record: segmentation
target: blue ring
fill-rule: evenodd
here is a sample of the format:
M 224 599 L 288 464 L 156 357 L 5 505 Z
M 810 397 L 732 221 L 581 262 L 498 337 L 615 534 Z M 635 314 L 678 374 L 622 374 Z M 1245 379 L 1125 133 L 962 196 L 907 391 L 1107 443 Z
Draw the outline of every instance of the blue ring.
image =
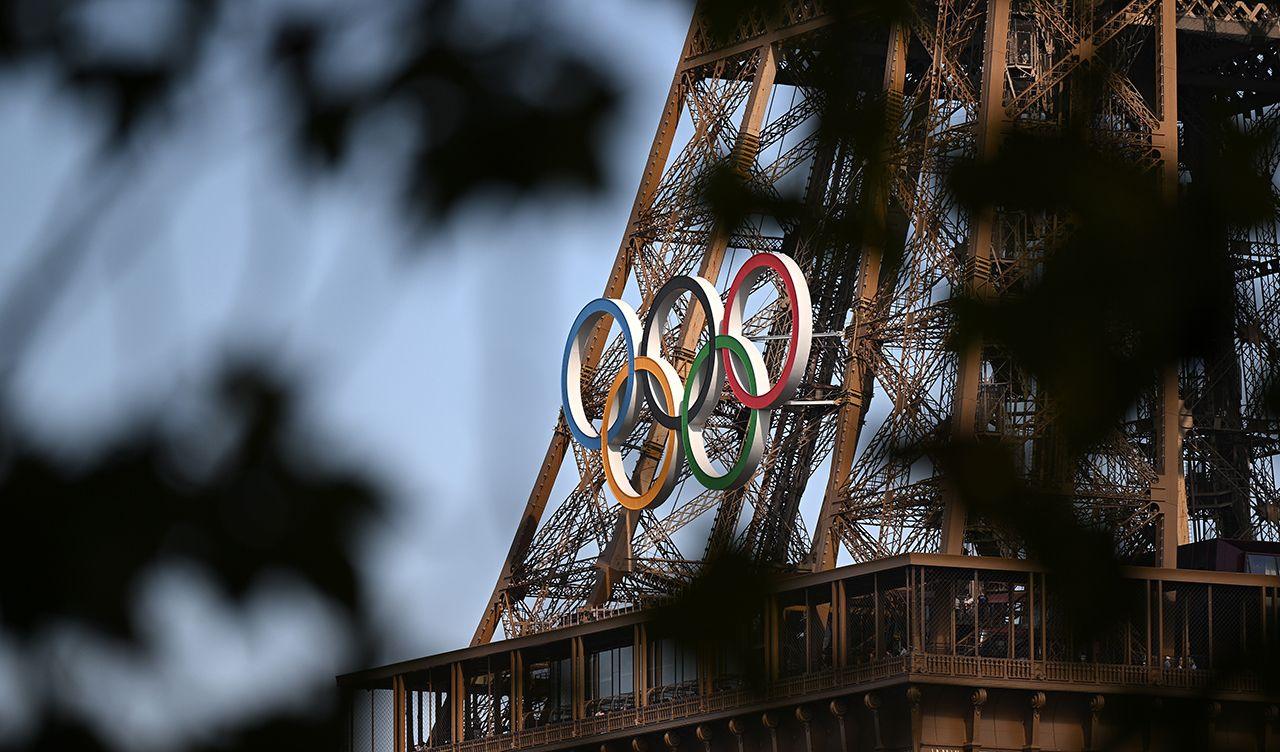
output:
M 562 394 L 562 409 L 572 437 L 586 448 L 598 448 L 600 435 L 592 436 L 578 425 L 570 408 L 569 389 L 569 362 L 576 341 L 586 324 L 590 323 L 594 327 L 595 319 L 602 315 L 608 315 L 618 324 L 626 344 L 628 374 L 625 387 L 622 391 L 618 408 L 614 413 L 616 419 L 608 431 L 608 440 L 613 443 L 621 442 L 624 437 L 622 433 L 626 422 L 623 418 L 630 410 L 631 402 L 635 398 L 636 386 L 635 366 L 636 346 L 631 329 L 623 312 L 613 300 L 606 298 L 596 298 L 583 308 L 573 323 L 564 351 L 561 380 Z M 581 374 L 579 370 L 579 383 L 573 387 L 580 389 Z

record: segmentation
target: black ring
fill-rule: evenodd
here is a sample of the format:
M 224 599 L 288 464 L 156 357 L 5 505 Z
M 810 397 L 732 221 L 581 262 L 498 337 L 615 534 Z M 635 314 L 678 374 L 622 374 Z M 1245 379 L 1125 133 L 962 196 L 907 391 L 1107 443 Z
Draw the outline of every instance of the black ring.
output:
M 709 327 L 712 340 L 716 336 L 721 322 L 717 320 L 707 291 L 697 278 L 687 275 L 678 275 L 671 278 L 655 295 L 647 314 L 639 347 L 639 355 L 660 358 L 662 341 L 662 325 L 678 297 L 688 291 L 702 306 L 705 317 L 704 327 Z M 641 378 L 641 387 L 655 422 L 670 430 L 681 430 L 681 415 L 668 415 L 663 412 L 661 395 L 657 394 L 651 377 Z M 708 398 L 719 400 L 720 394 L 710 394 L 719 368 L 719 358 L 708 358 L 703 368 L 710 370 L 702 375 L 697 396 L 689 408 L 692 415 L 701 415 Z M 649 355 L 651 342 L 657 351 L 657 355 Z M 714 303 L 721 303 L 717 293 Z M 696 374 L 689 374 L 688 378 L 694 378 Z M 655 322 L 659 326 L 655 332 Z

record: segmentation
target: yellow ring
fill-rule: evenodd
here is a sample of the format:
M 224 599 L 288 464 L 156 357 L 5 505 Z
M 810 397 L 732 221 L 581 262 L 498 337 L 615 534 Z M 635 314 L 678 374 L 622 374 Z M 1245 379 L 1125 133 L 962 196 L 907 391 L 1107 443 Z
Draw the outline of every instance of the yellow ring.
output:
M 624 508 L 637 511 L 661 504 L 673 489 L 676 473 L 675 459 L 681 457 L 680 431 L 669 430 L 660 470 L 644 493 L 636 493 L 622 466 L 621 451 L 610 448 L 607 431 L 600 431 L 601 454 L 606 480 L 615 497 Z M 636 371 L 650 374 L 661 387 L 668 414 L 673 415 L 679 407 L 671 382 L 674 371 L 667 373 L 657 361 L 647 356 L 637 356 L 634 361 Z M 629 374 L 628 366 L 624 364 L 611 385 L 604 404 L 603 425 L 609 426 L 616 395 L 626 381 Z

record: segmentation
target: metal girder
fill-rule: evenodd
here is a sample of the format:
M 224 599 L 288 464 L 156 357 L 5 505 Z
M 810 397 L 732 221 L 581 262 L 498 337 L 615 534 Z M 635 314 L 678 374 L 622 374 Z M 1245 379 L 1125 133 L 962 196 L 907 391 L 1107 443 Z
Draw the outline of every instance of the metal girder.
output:
M 1096 136 L 1151 164 L 1172 191 L 1180 178 L 1182 142 L 1195 137 L 1192 116 L 1179 117 L 1178 87 L 1194 93 L 1188 113 L 1205 97 L 1228 98 L 1265 119 L 1279 116 L 1260 97 L 1273 97 L 1274 26 L 1265 7 L 1180 0 L 920 0 L 894 29 L 844 25 L 817 0 L 791 0 L 778 16 L 746 15 L 728 39 L 712 39 L 701 10 L 695 12 L 605 294 L 617 298 L 634 283 L 642 316 L 659 288 L 674 274 L 699 273 L 714 281 L 752 252 L 790 253 L 807 275 L 817 338 L 796 400 L 776 411 L 760 469 L 746 488 L 724 494 L 687 485 L 660 509 L 625 514 L 603 486 L 598 453 L 572 444 L 577 483 L 548 516 L 550 493 L 572 442 L 559 422 L 473 643 L 487 642 L 501 623 L 508 636 L 540 631 L 613 609 L 643 606 L 670 595 L 697 572 L 702 558 L 735 546 L 780 569 L 822 569 L 834 566 L 841 548 L 860 561 L 919 551 L 1025 556 L 1017 537 L 960 513 L 929 450 L 903 452 L 954 436 L 1001 442 L 1023 461 L 1027 480 L 1068 501 L 1083 521 L 1110 529 L 1125 554 L 1169 564 L 1178 541 L 1232 530 L 1245 537 L 1280 538 L 1280 424 L 1266 416 L 1261 394 L 1280 347 L 1280 243 L 1275 227 L 1241 231 L 1231 247 L 1237 286 L 1236 321 L 1220 358 L 1168 373 L 1130 419 L 1067 468 L 1055 467 L 1056 406 L 1021 366 L 988 342 L 956 354 L 948 346 L 954 291 L 1002 297 L 1029 291 L 1048 252 L 1072 231 L 1063 216 L 988 209 L 971 216 L 951 195 L 946 175 L 957 162 L 993 156 L 1007 130 L 1058 128 L 1069 115 L 1074 77 L 1087 68 L 1103 72 Z M 708 169 L 729 163 L 752 192 L 775 202 L 802 186 L 802 219 L 751 214 L 739 228 L 722 226 L 701 191 Z M 885 103 L 886 134 L 881 147 L 869 154 L 815 126 L 834 96 Z M 583 374 L 584 407 L 598 418 L 606 388 L 624 362 L 622 344 L 595 329 Z M 744 325 L 774 370 L 785 354 L 788 305 L 770 298 Z M 680 302 L 664 350 L 683 373 L 702 335 L 702 311 Z M 708 422 L 708 450 L 717 461 L 732 462 L 743 433 L 737 407 L 724 400 Z M 656 464 L 659 432 L 644 413 L 622 444 L 643 487 Z M 829 92 L 814 70 L 835 49 L 867 68 L 846 91 Z M 829 460 L 819 515 L 810 529 L 800 517 L 800 504 L 813 476 Z M 1178 34 L 1188 35 L 1196 68 L 1178 79 Z M 871 229 L 854 243 L 832 231 L 852 216 Z M 883 255 L 890 244 L 901 252 L 887 265 Z M 1280 143 L 1267 157 L 1280 169 Z

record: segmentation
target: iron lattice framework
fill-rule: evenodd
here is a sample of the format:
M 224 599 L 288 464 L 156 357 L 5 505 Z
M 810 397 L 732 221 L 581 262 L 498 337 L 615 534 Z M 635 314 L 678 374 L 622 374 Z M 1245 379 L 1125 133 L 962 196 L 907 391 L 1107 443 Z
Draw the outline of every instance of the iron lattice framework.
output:
M 1107 438 L 1065 470 L 1054 442 L 1055 407 L 1017 363 L 990 344 L 954 352 L 946 346 L 956 290 L 989 297 L 1024 294 L 1069 225 L 1062 216 L 991 210 L 972 215 L 956 205 L 945 176 L 958 161 L 990 158 L 1011 129 L 1060 129 L 1070 112 L 1074 78 L 1087 69 L 1103 82 L 1089 115 L 1093 138 L 1151 170 L 1170 191 L 1210 153 L 1194 127 L 1205 105 L 1228 103 L 1246 127 L 1280 117 L 1271 7 L 1174 0 L 925 0 L 892 24 L 850 23 L 816 0 L 794 0 L 776 17 L 746 16 L 730 37 L 713 40 L 702 13 L 695 13 L 604 296 L 638 298 L 641 316 L 667 278 L 680 273 L 724 281 L 746 255 L 783 250 L 799 262 L 812 290 L 815 340 L 798 398 L 775 413 L 763 463 L 750 485 L 736 492 L 707 491 L 690 482 L 660 509 L 627 513 L 608 496 L 598 454 L 573 444 L 561 418 L 475 641 L 489 641 L 500 622 L 509 637 L 564 625 L 586 612 L 643 606 L 674 592 L 713 551 L 735 545 L 780 568 L 830 568 L 842 548 L 857 562 L 908 552 L 1022 554 L 1017 540 L 950 504 L 934 456 L 901 451 L 940 438 L 977 435 L 1008 445 L 1030 483 L 1054 483 L 1085 522 L 1109 529 L 1126 553 L 1170 566 L 1177 544 L 1191 537 L 1280 537 L 1280 507 L 1274 459 L 1280 451 L 1280 429 L 1262 408 L 1269 367 L 1280 354 L 1280 254 L 1275 227 L 1237 233 L 1230 245 L 1237 283 L 1235 331 L 1223 333 L 1220 353 L 1167 374 Z M 718 221 L 707 198 L 706 175 L 727 165 L 763 201 L 802 191 L 804 211 L 779 216 L 753 215 L 732 231 Z M 882 105 L 887 136 L 874 150 L 817 124 L 831 109 L 829 72 L 838 54 L 842 98 Z M 598 326 L 590 341 L 582 383 L 588 412 L 598 417 L 608 385 L 623 363 L 623 345 Z M 791 311 L 775 294 L 745 324 L 776 374 Z M 686 372 L 702 332 L 700 310 L 677 304 L 663 352 Z M 729 465 L 740 443 L 742 417 L 727 399 L 710 422 L 709 453 Z M 624 446 L 637 476 L 651 475 L 663 442 L 644 414 Z M 822 496 L 818 517 L 806 523 L 799 511 L 805 492 Z M 558 477 L 572 489 L 543 519 Z M 873 229 L 854 236 L 844 230 L 854 218 Z M 560 468 L 571 449 L 577 478 Z M 1280 150 L 1264 167 L 1280 167 Z

